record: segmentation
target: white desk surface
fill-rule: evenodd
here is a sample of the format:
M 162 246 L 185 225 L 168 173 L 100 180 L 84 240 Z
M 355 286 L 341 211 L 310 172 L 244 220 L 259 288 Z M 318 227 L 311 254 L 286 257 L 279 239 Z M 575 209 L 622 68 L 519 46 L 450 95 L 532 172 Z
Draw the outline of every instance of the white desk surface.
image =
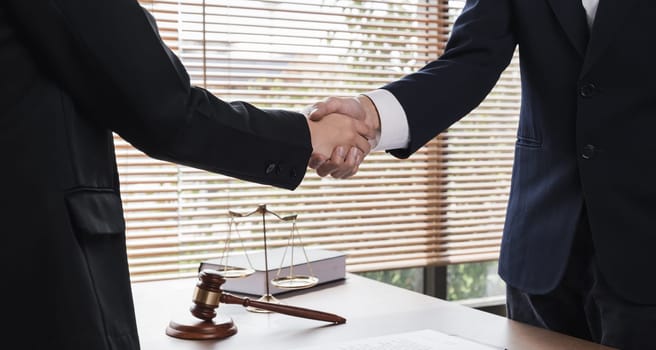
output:
M 264 314 L 247 311 L 243 306 L 221 304 L 216 311 L 220 315 L 231 317 L 239 330 L 234 336 L 219 340 L 185 340 L 166 336 L 165 330 L 170 320 L 190 316 L 189 309 L 196 279 L 190 279 L 137 283 L 132 284 L 142 350 L 184 350 L 188 349 L 253 350 L 291 350 L 296 348 L 425 329 L 432 329 L 503 349 L 516 350 L 607 350 L 611 348 L 515 322 L 499 316 L 396 287 L 352 274 L 347 274 L 346 280 L 332 283 L 309 290 L 287 293 L 277 297 L 285 304 L 333 313 L 348 319 L 345 324 L 331 325 L 324 322 L 271 313 Z

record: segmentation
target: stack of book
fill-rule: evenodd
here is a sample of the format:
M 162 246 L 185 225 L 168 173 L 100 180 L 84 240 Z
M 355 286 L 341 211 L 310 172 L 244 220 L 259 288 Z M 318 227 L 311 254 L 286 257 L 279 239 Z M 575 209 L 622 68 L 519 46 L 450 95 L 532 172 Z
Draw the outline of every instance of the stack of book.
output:
M 199 272 L 205 269 L 224 270 L 227 264 L 229 268 L 255 269 L 254 273 L 248 276 L 239 278 L 227 278 L 225 283 L 221 287 L 224 291 L 245 294 L 261 296 L 266 294 L 266 283 L 269 283 L 269 294 L 275 295 L 290 291 L 290 289 L 279 288 L 270 282 L 276 277 L 291 277 L 291 270 L 295 276 L 311 276 L 318 279 L 317 285 L 344 279 L 346 274 L 346 254 L 338 251 L 319 249 L 313 249 L 297 247 L 292 248 L 286 247 L 268 249 L 267 259 L 269 281 L 266 281 L 266 271 L 264 251 L 251 252 L 246 254 L 239 254 L 222 259 L 210 259 L 200 262 Z

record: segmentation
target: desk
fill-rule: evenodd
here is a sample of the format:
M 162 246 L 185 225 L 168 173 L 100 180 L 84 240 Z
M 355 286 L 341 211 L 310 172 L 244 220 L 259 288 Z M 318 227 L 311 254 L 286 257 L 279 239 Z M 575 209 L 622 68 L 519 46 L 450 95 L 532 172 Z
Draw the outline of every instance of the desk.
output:
M 238 329 L 238 333 L 226 339 L 197 341 L 177 339 L 166 335 L 165 330 L 170 319 L 188 314 L 196 279 L 191 279 L 138 283 L 132 285 L 142 350 L 203 350 L 210 349 L 233 350 L 290 350 L 295 348 L 424 329 L 432 329 L 478 342 L 511 350 L 607 350 L 611 348 L 519 323 L 506 318 L 400 288 L 352 274 L 347 274 L 346 280 L 332 283 L 301 292 L 297 291 L 280 295 L 279 299 L 286 304 L 334 313 L 346 318 L 347 322 L 341 325 L 330 325 L 324 322 L 271 313 L 265 314 L 249 312 L 241 306 L 221 304 L 217 310 L 218 314 L 231 317 Z

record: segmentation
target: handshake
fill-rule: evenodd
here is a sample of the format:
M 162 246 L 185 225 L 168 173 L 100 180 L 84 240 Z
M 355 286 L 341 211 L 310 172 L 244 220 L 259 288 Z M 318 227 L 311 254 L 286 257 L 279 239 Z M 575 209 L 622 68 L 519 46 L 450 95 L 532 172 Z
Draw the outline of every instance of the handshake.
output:
M 355 174 L 364 158 L 377 145 L 380 132 L 380 122 L 378 113 L 375 106 L 368 97 L 361 95 L 357 97 L 346 98 L 330 97 L 323 101 L 308 107 L 304 113 L 308 118 L 308 122 L 313 150 L 309 163 L 309 167 L 316 170 L 318 175 L 322 177 L 329 175 L 335 178 L 347 178 Z

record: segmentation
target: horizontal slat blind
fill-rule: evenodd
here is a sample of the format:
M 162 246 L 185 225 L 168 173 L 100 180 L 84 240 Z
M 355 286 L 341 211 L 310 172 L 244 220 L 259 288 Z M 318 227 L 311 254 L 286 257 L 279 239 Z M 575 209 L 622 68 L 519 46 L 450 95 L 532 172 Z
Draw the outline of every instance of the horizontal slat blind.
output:
M 406 160 L 398 160 L 382 152 L 369 154 L 357 175 L 345 181 L 319 177 L 310 171 L 299 188 L 294 191 L 281 190 L 151 159 L 116 136 L 116 146 L 127 225 L 129 263 L 133 281 L 193 276 L 200 260 L 221 256 L 230 232 L 231 252 L 262 249 L 262 221 L 259 215 L 239 219 L 239 238 L 229 225 L 228 210 L 246 213 L 263 204 L 281 216 L 298 214 L 297 228 L 304 246 L 346 251 L 349 272 L 496 259 L 507 196 L 519 91 L 515 64 L 503 75 L 503 81 L 477 111 Z M 462 1 L 343 1 L 207 0 L 189 1 L 155 0 L 141 3 L 156 16 L 162 36 L 184 62 L 195 85 L 204 86 L 224 100 L 245 100 L 258 106 L 297 110 L 329 95 L 351 95 L 370 90 L 418 69 L 442 52 L 453 20 L 462 7 Z M 268 247 L 286 246 L 292 227 L 269 214 L 266 218 Z
M 443 187 L 441 202 L 445 217 L 444 233 L 454 245 L 445 263 L 457 263 L 498 259 L 500 241 L 502 233 L 509 190 L 521 95 L 518 57 L 516 53 L 512 62 L 502 74 L 495 87 L 479 107 L 438 137 L 440 148 L 438 152 L 444 158 Z M 451 0 L 449 12 L 452 19 L 460 13 L 465 2 Z

